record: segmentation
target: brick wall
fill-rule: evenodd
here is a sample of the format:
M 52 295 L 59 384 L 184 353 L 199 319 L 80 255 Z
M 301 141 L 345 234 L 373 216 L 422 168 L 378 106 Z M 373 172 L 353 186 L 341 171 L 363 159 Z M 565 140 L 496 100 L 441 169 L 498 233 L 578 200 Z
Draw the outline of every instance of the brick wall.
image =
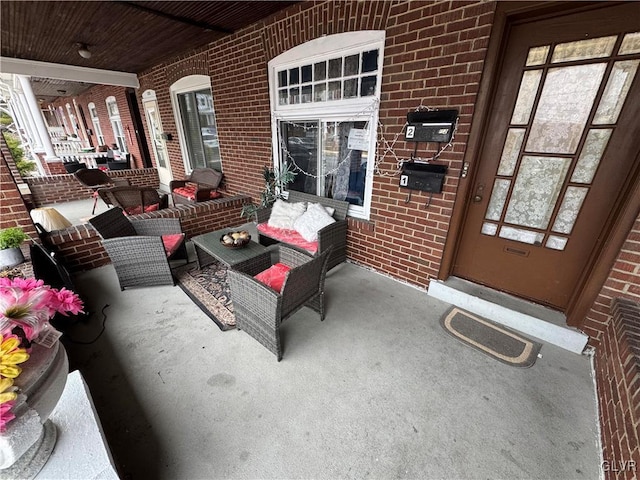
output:
M 443 194 L 433 196 L 430 207 L 424 208 L 429 194 L 414 191 L 411 203 L 404 203 L 408 193 L 400 189 L 398 176 L 376 176 L 373 185 L 372 213 L 370 221 L 350 220 L 348 239 L 348 255 L 350 259 L 426 289 L 430 279 L 437 275 L 447 233 L 493 16 L 494 3 L 366 2 L 299 3 L 263 23 L 259 23 L 209 45 L 207 52 L 198 52 L 192 61 L 184 58 L 158 66 L 140 75 L 141 89 L 153 88 L 157 93 L 164 131 L 177 134 L 169 97 L 169 87 L 184 69 L 185 74 L 200 73 L 210 74 L 224 171 L 228 189 L 232 192 L 245 192 L 257 200 L 262 189 L 261 171 L 264 165 L 272 165 L 270 112 L 268 90 L 267 61 L 292 47 L 326 34 L 372 29 L 386 29 L 386 37 L 380 110 L 381 134 L 387 141 L 400 133 L 408 112 L 421 105 L 433 108 L 458 108 L 460 112 L 459 126 L 452 148 L 445 151 L 439 160 L 450 167 Z M 182 174 L 182 160 L 176 135 L 168 144 L 174 178 Z M 394 153 L 401 158 L 409 158 L 414 146 L 398 140 Z M 395 171 L 397 160 L 388 155 L 380 166 L 387 173 Z M 417 156 L 430 157 L 434 152 L 422 144 Z M 208 54 L 208 71 L 202 60 Z
M 24 184 L 15 165 L 15 162 L 5 140 L 4 136 L 0 133 L 0 229 L 12 227 L 18 227 L 22 228 L 24 232 L 32 238 L 37 239 L 37 233 L 28 212 L 28 207 L 18 187 L 18 184 Z M 28 256 L 28 242 L 24 242 L 22 247 L 23 253 Z
M 629 300 L 616 298 L 611 303 L 611 318 L 601 335 L 601 341 L 595 357 L 597 390 L 599 395 L 599 408 L 602 436 L 605 479 L 636 479 L 640 468 L 640 309 L 640 304 Z
M 138 218 L 180 218 L 182 229 L 188 238 L 215 230 L 238 225 L 244 223 L 239 214 L 243 205 L 250 201 L 249 197 L 242 195 L 238 195 L 190 205 L 183 205 L 135 216 Z M 63 258 L 68 269 L 75 273 L 85 270 L 89 270 L 110 263 L 109 259 L 101 244 L 100 237 L 90 224 L 83 224 L 52 232 L 46 236 L 47 243 Z

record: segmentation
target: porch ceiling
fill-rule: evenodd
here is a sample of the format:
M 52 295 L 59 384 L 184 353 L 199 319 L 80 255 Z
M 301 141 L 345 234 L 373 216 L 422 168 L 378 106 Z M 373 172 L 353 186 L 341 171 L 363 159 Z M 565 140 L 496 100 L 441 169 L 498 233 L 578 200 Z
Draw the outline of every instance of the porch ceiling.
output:
M 239 1 L 63 1 L 55 2 L 33 1 L 0 1 L 1 55 L 5 57 L 133 73 L 138 73 L 169 58 L 202 46 L 232 33 L 298 2 L 294 1 L 261 1 L 257 2 Z M 56 90 L 65 90 L 71 96 L 80 86 L 71 84 L 67 85 L 42 80 L 33 84 L 35 96 L 64 95 Z M 88 60 L 78 54 L 79 44 L 86 44 L 92 55 Z

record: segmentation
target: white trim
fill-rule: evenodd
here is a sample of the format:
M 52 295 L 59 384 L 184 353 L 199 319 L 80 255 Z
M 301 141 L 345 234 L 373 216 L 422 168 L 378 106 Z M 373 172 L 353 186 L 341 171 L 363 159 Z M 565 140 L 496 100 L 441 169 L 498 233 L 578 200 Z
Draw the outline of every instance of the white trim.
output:
M 384 58 L 385 31 L 366 30 L 368 31 L 347 32 L 321 37 L 299 45 L 279 55 L 268 62 L 268 73 L 270 108 L 272 115 L 272 154 L 274 167 L 278 168 L 280 160 L 280 153 L 278 137 L 278 122 L 284 120 L 320 120 L 328 121 L 333 117 L 353 121 L 367 121 L 372 132 L 370 136 L 363 206 L 350 205 L 349 214 L 357 218 L 370 219 L 376 153 L 377 130 Z M 332 101 L 302 103 L 290 105 L 278 105 L 278 84 L 277 71 L 329 59 L 338 56 L 344 57 L 354 53 L 366 52 L 370 50 L 379 50 L 376 88 L 375 95 Z
M 140 84 L 136 74 L 68 65 L 4 57 L 0 57 L 0 61 L 2 72 L 24 75 L 72 81 L 127 87 L 139 88 Z
M 213 95 L 210 77 L 205 75 L 191 75 L 182 78 L 173 83 L 170 87 L 170 95 L 174 118 L 179 140 L 179 144 L 183 161 L 184 170 L 187 175 L 190 174 L 193 169 L 190 164 L 189 159 L 189 155 L 186 143 L 186 138 L 180 113 L 180 109 L 178 99 L 178 94 L 185 93 L 208 88 Z M 214 114 L 215 112 L 215 104 L 214 106 Z M 221 165 L 223 163 L 221 157 Z
M 142 100 L 143 102 L 156 100 L 156 94 L 155 90 L 151 89 L 146 89 L 142 94 Z

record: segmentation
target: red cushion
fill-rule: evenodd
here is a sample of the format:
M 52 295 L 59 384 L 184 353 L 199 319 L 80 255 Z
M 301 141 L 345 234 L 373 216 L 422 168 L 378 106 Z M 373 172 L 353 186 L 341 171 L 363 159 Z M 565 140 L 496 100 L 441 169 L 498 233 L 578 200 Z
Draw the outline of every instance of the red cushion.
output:
M 126 208 L 123 212 L 126 215 L 134 215 L 142 213 L 142 208 L 139 204 L 138 206 Z M 159 203 L 155 203 L 147 206 L 144 209 L 144 213 L 148 212 L 157 211 L 159 208 Z
M 195 184 L 187 184 L 186 186 L 173 189 L 173 192 L 188 199 L 188 200 L 195 201 L 195 195 L 197 187 Z M 212 190 L 210 193 L 210 199 L 221 198 L 222 194 L 216 190 Z
M 288 273 L 291 267 L 281 263 L 277 263 L 267 269 L 261 272 L 254 277 L 257 280 L 271 288 L 279 293 L 282 291 L 282 288 Z
M 266 223 L 257 224 L 257 230 L 264 235 L 277 240 L 303 249 L 314 255 L 318 250 L 318 241 L 310 242 L 306 240 L 295 230 L 283 229 L 270 226 Z
M 174 234 L 162 235 L 162 239 L 164 247 L 167 257 L 171 257 L 175 252 L 181 245 L 186 234 L 181 234 Z

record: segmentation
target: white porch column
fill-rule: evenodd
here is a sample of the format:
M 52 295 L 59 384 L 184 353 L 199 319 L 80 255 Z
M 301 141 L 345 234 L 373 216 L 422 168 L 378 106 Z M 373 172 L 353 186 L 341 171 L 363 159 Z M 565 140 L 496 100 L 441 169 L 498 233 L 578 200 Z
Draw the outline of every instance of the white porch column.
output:
M 21 75 L 17 75 L 19 80 L 33 119 L 46 154 L 46 160 L 57 158 L 52 143 L 36 98 L 32 89 L 29 76 Z

